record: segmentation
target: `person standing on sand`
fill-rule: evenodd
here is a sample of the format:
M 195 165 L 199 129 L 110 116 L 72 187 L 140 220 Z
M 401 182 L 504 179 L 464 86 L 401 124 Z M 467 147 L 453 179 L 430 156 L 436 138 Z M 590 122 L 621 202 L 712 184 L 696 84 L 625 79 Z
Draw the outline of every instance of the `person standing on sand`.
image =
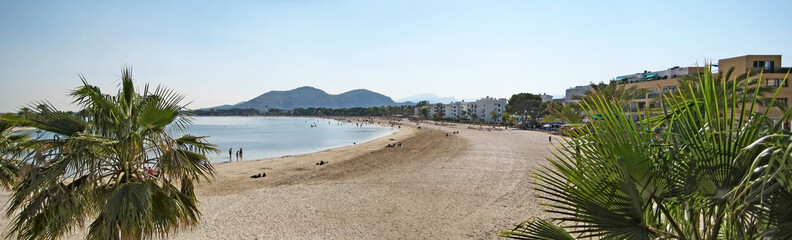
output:
M 231 147 L 230 149 L 229 147 L 229 157 L 231 160 L 232 156 L 232 152 L 233 152 Z
M 552 143 L 552 136 L 548 136 L 548 139 L 549 143 Z

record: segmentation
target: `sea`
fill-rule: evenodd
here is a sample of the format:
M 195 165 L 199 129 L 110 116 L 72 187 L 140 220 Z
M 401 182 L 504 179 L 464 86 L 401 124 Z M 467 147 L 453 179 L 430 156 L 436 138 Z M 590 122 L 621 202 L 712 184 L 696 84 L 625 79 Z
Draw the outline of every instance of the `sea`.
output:
M 188 127 L 187 133 L 198 136 L 208 136 L 207 141 L 215 145 L 222 152 L 218 154 L 213 154 L 209 156 L 213 163 L 250 160 L 279 157 L 310 153 L 362 143 L 386 136 L 398 130 L 388 127 L 379 126 L 372 123 L 338 121 L 333 119 L 315 118 L 269 117 L 194 117 L 193 124 Z M 238 158 L 235 153 L 242 148 L 242 156 Z M 232 153 L 229 158 L 229 148 Z

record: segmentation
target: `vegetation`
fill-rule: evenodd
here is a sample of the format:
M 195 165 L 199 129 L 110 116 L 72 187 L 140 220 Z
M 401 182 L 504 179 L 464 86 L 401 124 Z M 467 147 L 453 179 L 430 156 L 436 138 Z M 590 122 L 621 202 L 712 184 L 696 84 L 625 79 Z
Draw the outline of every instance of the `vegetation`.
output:
M 540 198 L 546 200 L 546 211 L 555 214 L 552 219 L 530 219 L 500 236 L 518 239 L 573 239 L 577 238 L 638 239 L 791 239 L 792 233 L 792 133 L 782 130 L 782 123 L 790 119 L 792 111 L 786 110 L 776 123 L 767 118 L 768 108 L 756 108 L 760 98 L 758 89 L 750 90 L 751 80 L 728 85 L 727 81 L 715 79 L 710 72 L 704 72 L 698 79 L 697 84 L 689 84 L 683 92 L 664 94 L 664 114 L 650 119 L 634 122 L 617 99 L 601 95 L 591 96 L 582 104 L 587 113 L 597 112 L 603 116 L 569 133 L 573 137 L 567 140 L 549 160 L 551 164 L 535 173 L 535 187 L 541 193 Z
M 542 107 L 541 109 L 542 100 L 540 96 L 535 94 L 527 93 L 519 93 L 511 96 L 505 108 L 506 112 L 513 113 L 517 115 L 526 115 L 531 118 L 537 118 L 541 117 Z
M 124 69 L 121 76 L 121 88 L 115 96 L 102 93 L 98 87 L 89 85 L 83 77 L 83 85 L 70 94 L 83 109 L 82 115 L 59 111 L 47 103 L 17 116 L 3 116 L 2 119 L 10 124 L 38 129 L 44 133 L 41 137 L 28 139 L 21 143 L 2 146 L 24 146 L 25 155 L 10 151 L 12 157 L 20 162 L 18 179 L 1 178 L 3 182 L 13 186 L 6 214 L 13 217 L 7 237 L 22 239 L 53 239 L 61 237 L 75 229 L 84 227 L 89 221 L 87 239 L 123 239 L 162 238 L 183 227 L 196 224 L 200 216 L 193 188 L 194 181 L 209 180 L 215 171 L 205 154 L 218 151 L 201 137 L 186 135 L 177 137 L 190 123 L 190 119 L 185 113 L 185 106 L 179 104 L 184 98 L 173 91 L 159 87 L 151 91 L 146 84 L 141 94 L 135 91 L 130 70 Z M 3 131 L 3 140 L 13 138 Z M 3 148 L 4 161 L 9 152 Z
M 507 112 L 504 112 L 503 115 L 504 123 L 508 126 L 513 126 L 517 123 L 518 119 L 517 117 Z
M 545 112 L 547 113 L 544 117 L 545 122 L 553 122 L 557 121 L 574 124 L 576 123 L 580 123 L 583 121 L 584 111 L 579 105 L 575 104 L 569 104 L 565 105 L 558 103 L 554 103 L 546 105 Z
M 10 189 L 19 177 L 19 161 L 17 160 L 24 151 L 24 142 L 28 140 L 28 135 L 13 133 L 12 130 L 14 126 L 10 123 L 1 119 L 0 120 L 0 182 L 6 189 Z
M 648 89 L 638 88 L 637 86 L 625 87 L 625 85 L 614 82 L 607 84 L 601 82 L 597 84 L 591 84 L 591 91 L 586 92 L 582 99 L 593 99 L 602 98 L 615 103 L 624 108 L 626 108 L 631 100 L 639 98 L 644 98 L 649 91 Z
M 429 116 L 429 112 L 430 112 L 428 108 L 426 107 L 421 107 L 420 112 L 421 116 L 424 118 L 428 118 Z

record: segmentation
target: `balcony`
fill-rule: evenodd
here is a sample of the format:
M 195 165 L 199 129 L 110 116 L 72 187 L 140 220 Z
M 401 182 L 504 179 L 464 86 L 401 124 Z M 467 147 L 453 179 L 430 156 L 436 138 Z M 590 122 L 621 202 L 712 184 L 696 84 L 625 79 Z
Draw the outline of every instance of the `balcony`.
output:
M 788 67 L 771 68 L 767 68 L 757 67 L 755 68 L 747 68 L 746 71 L 750 71 L 753 73 L 761 73 L 759 72 L 768 73 L 789 73 L 792 68 Z

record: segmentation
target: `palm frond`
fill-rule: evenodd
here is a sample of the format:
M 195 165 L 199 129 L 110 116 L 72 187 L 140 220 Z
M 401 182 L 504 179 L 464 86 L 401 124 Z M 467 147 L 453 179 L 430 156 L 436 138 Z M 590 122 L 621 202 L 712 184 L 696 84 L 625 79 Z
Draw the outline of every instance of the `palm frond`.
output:
M 546 220 L 540 219 L 532 218 L 520 224 L 510 231 L 502 232 L 499 236 L 513 239 L 536 240 L 574 240 L 575 238 L 568 232 L 564 229 Z

